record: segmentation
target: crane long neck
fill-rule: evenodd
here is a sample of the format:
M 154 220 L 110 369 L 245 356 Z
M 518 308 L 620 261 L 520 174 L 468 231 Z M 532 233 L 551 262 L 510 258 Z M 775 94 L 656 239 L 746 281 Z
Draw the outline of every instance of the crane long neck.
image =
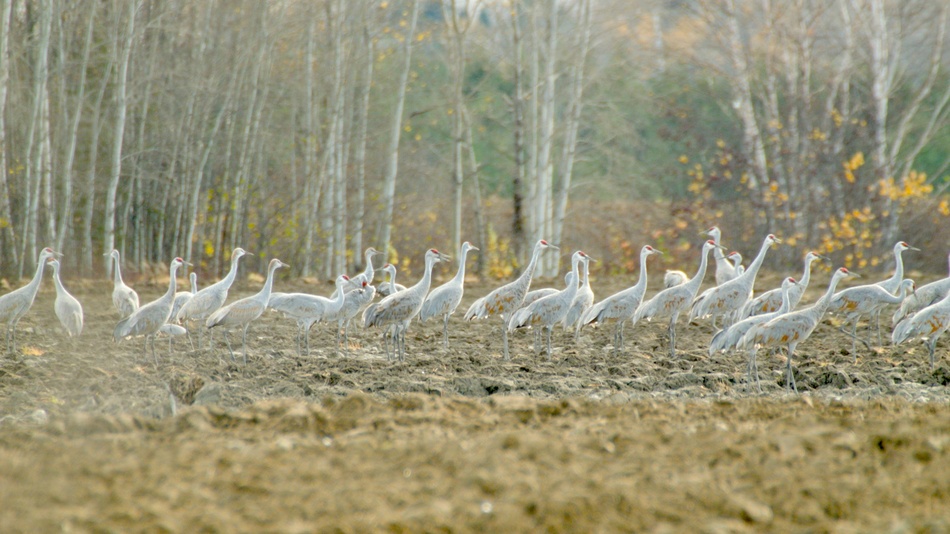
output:
M 60 265 L 57 263 L 53 263 L 53 274 L 54 284 L 58 295 L 64 293 L 65 289 L 61 282 L 60 275 Z
M 279 269 L 279 264 L 274 264 L 268 269 L 268 273 L 265 282 L 264 286 L 259 294 L 266 303 L 269 298 L 272 290 L 274 274 L 278 267 Z M 339 292 L 342 294 L 342 291 Z
M 221 282 L 228 288 L 232 285 L 236 277 L 240 256 L 234 256 L 231 261 L 231 266 L 226 276 Z
M 537 245 L 534 250 L 531 259 L 529 263 L 522 274 L 520 275 L 519 280 L 526 280 L 529 285 L 532 278 L 534 271 L 538 262 L 542 249 L 540 245 Z
M 120 264 L 120 258 L 117 253 L 112 255 L 115 265 L 113 273 L 114 281 L 114 285 L 119 285 L 123 284 L 123 281 L 121 273 Z
M 571 282 L 565 291 L 565 295 L 568 300 L 573 300 L 574 294 L 575 296 L 578 290 L 579 274 L 579 265 L 581 261 L 579 257 L 575 257 L 572 263 L 572 277 Z
M 832 301 L 837 285 L 840 280 L 840 276 L 833 276 L 826 291 L 813 307 L 817 310 L 819 316 L 823 314 Z
M 791 299 L 790 292 L 791 286 L 786 285 L 782 289 L 781 293 L 782 297 L 782 301 L 781 305 L 777 311 L 781 314 L 787 313 L 791 307 Z
M 714 250 L 714 258 L 718 266 L 722 262 L 727 262 L 726 258 L 721 248 L 717 247 Z M 718 230 L 710 234 L 713 240 L 716 245 L 720 245 L 721 234 Z M 729 264 L 730 268 L 733 265 Z
M 431 274 L 435 261 L 435 257 L 427 257 L 426 259 L 424 272 L 423 276 L 414 288 L 416 290 L 423 294 L 423 296 L 427 294 L 431 285 Z
M 745 276 L 754 278 L 761 265 L 764 261 L 766 254 L 771 246 L 771 242 L 767 240 L 762 246 L 759 252 L 752 262 L 748 267 L 743 274 Z
M 895 271 L 891 279 L 892 282 L 899 284 L 903 278 L 904 270 L 902 259 L 902 252 L 899 248 L 894 251 L 896 263 Z
M 686 283 L 685 287 L 692 293 L 696 293 L 701 285 L 705 276 L 708 259 L 708 250 L 704 247 L 701 258 L 700 265 L 696 274 Z
M 460 254 L 459 260 L 460 264 L 456 274 L 453 280 L 456 282 L 460 283 L 464 281 L 465 271 L 465 266 L 468 249 L 464 249 Z
M 369 252 L 365 254 L 366 267 L 363 273 L 367 283 L 372 283 L 375 273 L 375 271 L 372 262 L 373 253 Z
M 589 262 L 583 262 L 580 266 L 582 279 L 583 279 L 582 285 L 589 288 Z
M 646 251 L 642 251 L 640 259 L 640 271 L 637 283 L 636 283 L 635 287 L 639 288 L 641 287 L 645 287 L 647 283 L 647 259 L 650 254 Z
M 393 290 L 395 289 L 396 281 L 396 270 L 393 268 L 388 271 L 390 276 L 390 285 Z
M 177 283 L 176 278 L 179 265 L 174 263 L 170 268 L 170 277 L 169 286 L 163 298 L 169 299 L 173 299 L 175 294 L 177 290 Z
M 338 282 L 336 290 L 333 296 L 334 297 L 332 301 L 333 305 L 338 308 L 343 305 L 347 294 L 344 288 L 344 284 L 347 282 L 339 283 Z
M 191 290 L 192 294 L 197 293 L 197 275 L 193 272 L 190 276 L 190 280 Z
M 810 258 L 810 260 L 806 262 L 804 271 L 801 279 L 799 284 L 803 289 L 806 288 L 810 281 L 810 276 L 812 264 L 814 260 Z
M 34 296 L 38 290 L 42 277 L 44 269 L 45 269 L 46 257 L 41 256 L 37 266 L 37 268 L 32 279 L 27 286 L 28 287 Z

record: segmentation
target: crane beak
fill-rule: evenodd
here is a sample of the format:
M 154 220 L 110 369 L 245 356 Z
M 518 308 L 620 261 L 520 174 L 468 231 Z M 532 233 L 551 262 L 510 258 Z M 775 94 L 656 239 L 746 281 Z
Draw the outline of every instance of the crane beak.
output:
M 440 253 L 438 257 L 439 261 L 447 262 L 451 262 L 451 256 L 444 254 Z
M 548 243 L 548 247 L 556 250 L 560 250 L 560 248 L 559 246 L 554 244 Z
M 908 250 L 918 251 L 922 250 L 918 248 L 913 246 L 909 246 Z
M 480 251 L 480 249 L 476 247 L 472 246 L 470 247 L 470 251 Z

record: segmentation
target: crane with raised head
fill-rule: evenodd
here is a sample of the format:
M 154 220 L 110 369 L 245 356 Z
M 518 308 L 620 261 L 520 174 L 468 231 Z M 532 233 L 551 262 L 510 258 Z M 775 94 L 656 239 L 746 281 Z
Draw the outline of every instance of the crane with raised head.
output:
M 53 277 L 56 293 L 56 297 L 54 303 L 54 310 L 55 314 L 70 337 L 80 336 L 83 326 L 83 310 L 80 302 L 66 290 L 62 283 L 60 275 L 60 262 L 55 258 L 48 258 L 47 265 L 53 268 Z
M 492 315 L 500 316 L 502 325 L 504 352 L 504 360 L 510 360 L 507 323 L 512 313 L 522 307 L 525 297 L 529 290 L 533 275 L 541 254 L 547 249 L 558 250 L 559 248 L 542 239 L 535 244 L 530 262 L 525 269 L 517 279 L 494 290 L 487 295 L 475 301 L 469 308 L 464 316 L 466 320 L 487 318 Z
M 171 262 L 169 268 L 170 281 L 167 291 L 159 298 L 140 307 L 128 317 L 118 322 L 114 330 L 113 339 L 118 341 L 126 337 L 137 336 L 145 336 L 145 347 L 147 353 L 151 340 L 151 352 L 157 366 L 158 362 L 154 346 L 155 336 L 159 331 L 169 320 L 177 285 L 176 277 L 178 269 L 185 265 L 191 265 L 179 257 L 175 257 Z
M 773 312 L 782 306 L 783 299 L 783 288 L 776 288 L 765 292 L 748 302 L 743 308 L 740 314 L 741 318 Z M 815 261 L 828 259 L 812 251 L 806 254 L 804 261 L 804 272 L 798 282 L 789 289 L 789 305 L 792 310 L 796 308 L 810 282 L 812 265 Z
M 351 278 L 354 284 L 346 284 L 344 287 L 344 291 L 348 292 L 362 288 L 362 282 L 364 281 L 368 284 L 372 284 L 375 274 L 375 270 L 373 266 L 372 259 L 375 256 L 383 254 L 371 246 L 364 251 L 364 256 L 365 268 L 363 272 Z
M 228 329 L 233 326 L 242 327 L 242 354 L 244 365 L 247 365 L 246 352 L 246 338 L 249 324 L 261 316 L 267 305 L 272 291 L 274 275 L 277 269 L 289 266 L 278 259 L 274 258 L 269 262 L 267 274 L 263 288 L 257 294 L 238 300 L 218 309 L 209 316 L 205 322 L 205 326 L 209 329 L 220 326 L 224 326 L 224 336 L 232 361 L 234 361 L 234 354 L 228 336 Z
M 651 255 L 663 253 L 649 245 L 645 245 L 640 251 L 640 271 L 638 280 L 634 286 L 614 294 L 594 305 L 586 313 L 582 319 L 583 324 L 604 323 L 614 320 L 617 324 L 614 334 L 614 346 L 616 350 L 622 351 L 624 342 L 623 335 L 623 329 L 626 321 L 632 318 L 637 308 L 641 303 L 647 287 L 647 260 Z
M 547 359 L 550 360 L 552 355 L 551 338 L 554 325 L 562 322 L 567 313 L 578 291 L 579 265 L 588 262 L 590 257 L 582 251 L 576 251 L 572 256 L 572 267 L 570 281 L 565 289 L 555 294 L 540 299 L 528 306 L 515 311 L 511 317 L 507 329 L 511 331 L 515 329 L 528 326 L 537 327 L 543 330 L 546 335 L 547 345 Z M 541 350 L 540 343 L 536 343 L 535 352 L 539 355 Z
M 717 226 L 713 226 L 706 230 L 703 234 L 711 238 L 719 247 L 714 250 L 714 258 L 716 266 L 716 271 L 715 278 L 718 286 L 738 276 L 735 265 L 729 261 L 723 251 L 725 248 L 721 247 L 721 229 Z
M 718 352 L 734 349 L 745 334 L 754 327 L 790 311 L 791 309 L 790 292 L 797 284 L 794 278 L 789 277 L 782 281 L 781 289 L 782 303 L 778 309 L 768 313 L 748 317 L 716 333 L 712 339 L 707 353 L 711 356 Z M 749 375 L 751 381 L 752 375 L 751 362 L 750 360 Z
M 723 317 L 725 327 L 733 323 L 734 318 L 751 297 L 756 277 L 768 251 L 772 246 L 782 242 L 775 236 L 769 233 L 764 240 L 759 252 L 748 268 L 742 274 L 707 291 L 693 301 L 689 316 L 690 321 L 712 315 L 714 326 L 716 317 Z
M 230 269 L 225 278 L 198 291 L 189 301 L 185 303 L 174 318 L 172 322 L 185 323 L 192 321 L 199 322 L 198 330 L 199 334 L 199 349 L 201 345 L 201 338 L 203 329 L 200 323 L 204 321 L 213 313 L 222 307 L 226 301 L 230 288 L 235 280 L 238 270 L 239 260 L 244 256 L 250 254 L 243 249 L 239 247 L 234 249 L 232 253 Z
M 53 249 L 46 247 L 40 251 L 38 259 L 37 268 L 31 281 L 24 286 L 8 293 L 0 297 L 0 320 L 7 323 L 6 339 L 8 352 L 16 352 L 16 327 L 18 322 L 31 308 L 40 285 L 46 261 L 57 254 Z
M 792 361 L 796 347 L 810 336 L 827 310 L 838 284 L 842 279 L 857 275 L 842 267 L 837 270 L 832 277 L 827 290 L 819 300 L 811 306 L 775 317 L 767 322 L 756 325 L 743 336 L 737 345 L 738 350 L 750 350 L 750 365 L 757 387 L 760 391 L 756 358 L 757 348 L 765 347 L 778 348 L 783 346 L 787 347 L 786 376 L 786 389 L 790 387 L 798 394 L 792 367 Z
M 393 351 L 397 353 L 400 361 L 405 360 L 405 333 L 411 321 L 420 311 L 431 284 L 432 267 L 438 262 L 449 261 L 450 257 L 441 253 L 435 249 L 429 249 L 425 256 L 425 265 L 423 277 L 413 286 L 384 298 L 373 308 L 371 313 L 366 316 L 365 326 L 395 326 L 390 336 L 393 344 Z
M 392 264 L 386 263 L 380 270 L 388 274 L 389 274 L 389 280 L 380 283 L 376 290 L 378 294 L 384 297 L 391 295 L 393 293 L 406 289 L 405 286 L 396 283 L 396 268 Z
M 594 295 L 589 283 L 589 263 L 594 260 L 587 255 L 580 265 L 580 284 L 567 312 L 561 322 L 565 329 L 574 328 L 574 343 L 578 342 L 581 325 L 581 319 L 591 307 L 593 305 Z
M 459 254 L 459 267 L 455 276 L 447 282 L 431 291 L 426 298 L 419 313 L 419 320 L 424 323 L 429 319 L 440 315 L 443 320 L 443 348 L 448 350 L 448 319 L 454 313 L 461 301 L 464 293 L 465 264 L 468 253 L 473 250 L 479 251 L 467 241 L 462 243 Z
M 699 268 L 694 276 L 684 284 L 664 289 L 638 307 L 632 319 L 634 325 L 640 321 L 666 317 L 670 318 L 668 333 L 671 358 L 675 358 L 675 325 L 680 313 L 688 310 L 706 274 L 709 252 L 720 247 L 712 240 L 708 240 L 703 245 Z
M 950 275 L 948 277 L 926 284 L 917 288 L 915 292 L 904 299 L 899 308 L 894 314 L 892 318 L 894 325 L 911 316 L 923 309 L 945 298 L 950 292 Z
M 139 307 L 139 298 L 137 293 L 130 287 L 125 284 L 121 275 L 120 258 L 120 254 L 117 249 L 113 249 L 110 253 L 103 254 L 111 257 L 114 263 L 113 276 L 114 289 L 112 295 L 113 304 L 119 313 L 121 319 L 127 318 L 130 315 Z

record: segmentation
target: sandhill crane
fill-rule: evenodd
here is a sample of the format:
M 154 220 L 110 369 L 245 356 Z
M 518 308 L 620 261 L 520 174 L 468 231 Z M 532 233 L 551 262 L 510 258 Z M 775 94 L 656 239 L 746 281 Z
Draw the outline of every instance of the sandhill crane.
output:
M 647 258 L 652 255 L 663 253 L 646 244 L 641 250 L 640 257 L 640 272 L 638 280 L 634 286 L 610 296 L 591 307 L 582 319 L 583 324 L 602 323 L 615 320 L 617 324 L 614 335 L 614 346 L 616 350 L 623 351 L 623 329 L 626 321 L 632 318 L 637 308 L 641 303 L 647 287 Z
M 341 328 L 343 332 L 343 346 L 345 351 L 348 346 L 348 330 L 351 320 L 365 310 L 372 302 L 376 294 L 376 288 L 364 280 L 361 282 L 361 288 L 346 293 L 343 306 L 341 310 L 338 314 L 337 335 L 338 341 Z
M 746 270 L 735 278 L 707 291 L 693 302 L 689 316 L 689 321 L 711 315 L 714 319 L 721 315 L 724 319 L 724 326 L 731 324 L 736 314 L 748 301 L 751 297 L 757 273 L 763 262 L 767 252 L 773 245 L 782 242 L 775 235 L 769 234 L 765 238 L 758 254 Z
M 126 337 L 141 335 L 145 336 L 145 347 L 147 353 L 150 340 L 152 353 L 156 366 L 158 363 L 154 347 L 154 338 L 162 326 L 168 322 L 177 286 L 176 277 L 178 269 L 184 265 L 190 265 L 179 257 L 172 260 L 169 267 L 170 277 L 169 286 L 165 294 L 155 300 L 140 307 L 127 318 L 119 321 L 114 330 L 113 336 L 114 340 L 118 341 Z
M 745 317 L 773 312 L 781 307 L 783 299 L 783 292 L 782 288 L 775 288 L 764 293 L 753 299 L 744 306 L 739 317 Z M 810 280 L 812 264 L 817 260 L 828 259 L 814 252 L 808 252 L 805 257 L 804 262 L 804 272 L 798 283 L 792 286 L 789 291 L 789 306 L 792 310 L 796 308 L 809 284 Z
M 893 344 L 899 344 L 909 339 L 919 337 L 927 339 L 927 345 L 929 352 L 930 370 L 935 369 L 935 346 L 940 337 L 950 328 L 950 294 L 942 299 L 920 310 L 913 315 L 904 319 L 896 325 L 892 334 L 892 340 Z
M 526 294 L 528 293 L 535 269 L 542 252 L 548 249 L 558 250 L 558 246 L 552 245 L 542 239 L 536 243 L 530 262 L 525 269 L 517 279 L 494 290 L 484 297 L 477 300 L 471 305 L 465 315 L 466 320 L 486 318 L 492 315 L 499 315 L 502 323 L 504 354 L 505 360 L 510 360 L 508 337 L 507 320 L 511 313 L 521 308 Z
M 791 310 L 791 303 L 790 299 L 791 291 L 797 284 L 794 278 L 788 277 L 783 282 L 780 288 L 780 293 L 782 297 L 782 301 L 778 309 L 767 313 L 752 316 L 739 321 L 715 334 L 709 346 L 708 352 L 711 357 L 718 352 L 734 349 L 743 336 L 756 325 L 764 323 Z M 752 379 L 752 370 L 750 361 L 749 374 Z
M 331 321 L 337 318 L 344 305 L 346 294 L 346 287 L 353 284 L 347 275 L 339 275 L 335 281 L 335 291 L 330 297 L 301 293 L 272 293 L 266 306 L 280 312 L 296 321 L 298 328 L 298 354 L 303 354 L 300 345 L 301 337 L 305 342 L 306 355 L 310 355 L 309 342 L 309 332 L 313 324 L 324 320 Z
M 60 274 L 60 262 L 54 258 L 47 259 L 47 265 L 52 267 L 53 271 L 53 278 L 56 291 L 56 297 L 54 303 L 54 311 L 57 317 L 69 336 L 71 337 L 80 335 L 83 327 L 83 310 L 80 302 L 65 289 L 61 281 Z
M 904 279 L 894 293 L 889 293 L 882 285 L 875 284 L 858 286 L 845 289 L 834 295 L 829 307 L 829 311 L 845 314 L 846 318 L 845 324 L 851 323 L 852 353 L 855 363 L 857 358 L 856 347 L 856 330 L 858 321 L 864 316 L 874 317 L 879 314 L 887 305 L 900 304 L 908 293 L 914 291 L 914 281 L 910 279 Z
M 230 269 L 225 278 L 200 290 L 187 302 L 180 309 L 173 322 L 186 323 L 191 320 L 198 321 L 199 343 L 200 348 L 203 328 L 200 326 L 200 322 L 204 321 L 213 313 L 222 307 L 226 301 L 229 290 L 237 275 L 239 259 L 250 253 L 239 247 L 232 252 Z
M 736 266 L 729 261 L 723 253 L 724 248 L 721 248 L 721 232 L 718 226 L 711 226 L 704 234 L 710 237 L 720 248 L 714 249 L 714 257 L 716 265 L 716 284 L 720 285 L 730 280 L 734 279 L 737 275 L 736 270 Z
M 171 323 L 166 323 L 160 327 L 156 335 L 166 335 L 169 339 L 169 356 L 173 355 L 173 341 L 175 337 L 177 337 L 188 334 L 187 330 L 183 327 L 177 324 Z
M 589 262 L 594 260 L 587 256 L 580 266 L 580 284 L 567 312 L 562 320 L 562 324 L 565 329 L 574 328 L 574 342 L 578 342 L 581 325 L 581 319 L 591 307 L 593 305 L 594 295 L 589 282 Z
M 429 249 L 425 256 L 425 265 L 423 277 L 413 286 L 388 296 L 381 300 L 372 310 L 365 320 L 365 327 L 373 326 L 394 325 L 391 336 L 394 352 L 398 352 L 398 357 L 401 362 L 405 359 L 405 333 L 411 320 L 419 313 L 431 285 L 431 272 L 435 263 L 449 261 L 450 257 L 441 253 L 435 249 Z
M 551 340 L 552 331 L 555 324 L 561 323 L 568 312 L 578 290 L 579 264 L 589 262 L 589 256 L 582 251 L 576 251 L 572 256 L 571 280 L 566 289 L 555 294 L 538 300 L 529 306 L 515 311 L 508 323 L 507 329 L 512 331 L 516 328 L 527 326 L 540 327 L 546 333 L 547 345 L 547 357 L 549 361 L 552 355 Z M 536 354 L 540 353 L 540 343 L 536 343 Z
M 120 315 L 120 319 L 124 319 L 131 315 L 139 306 L 139 298 L 136 292 L 130 287 L 125 284 L 121 275 L 120 258 L 120 254 L 118 250 L 114 249 L 109 253 L 104 254 L 111 257 L 114 262 L 113 278 L 114 284 L 114 288 L 112 296 L 113 303 Z
M 680 285 L 688 281 L 689 277 L 686 273 L 680 270 L 667 270 L 664 276 L 664 280 L 663 285 L 664 289 Z
M 948 277 L 926 284 L 917 288 L 915 292 L 904 299 L 899 308 L 892 317 L 894 326 L 906 318 L 927 307 L 943 299 L 950 291 L 950 275 Z
M 224 336 L 232 361 L 234 361 L 234 356 L 228 336 L 228 329 L 232 326 L 240 326 L 242 330 L 242 356 L 244 365 L 247 365 L 246 352 L 246 335 L 249 324 L 260 316 L 266 308 L 272 291 L 274 274 L 277 269 L 289 266 L 278 259 L 274 258 L 269 262 L 267 276 L 263 287 L 257 294 L 238 300 L 219 309 L 210 315 L 205 322 L 205 326 L 210 329 L 219 326 L 225 326 Z M 236 264 L 236 261 L 232 260 L 232 264 Z M 191 303 L 199 296 L 195 296 Z
M 754 377 L 758 388 L 758 373 L 755 361 L 755 353 L 758 347 L 777 347 L 786 346 L 787 352 L 786 372 L 787 372 L 786 388 L 790 386 L 798 393 L 792 369 L 792 359 L 796 347 L 811 335 L 830 304 L 836 287 L 841 280 L 847 277 L 857 275 L 842 267 L 837 270 L 832 277 L 826 292 L 816 303 L 811 306 L 775 317 L 769 321 L 755 326 L 746 333 L 737 345 L 740 350 L 749 350 Z
M 186 291 L 177 291 L 174 298 L 173 303 L 172 312 L 170 316 L 170 321 L 174 321 L 183 305 L 191 299 L 197 292 L 197 275 L 195 272 L 191 272 L 189 276 L 190 286 L 190 290 Z
M 362 288 L 362 282 L 364 281 L 368 284 L 372 284 L 374 278 L 375 272 L 372 261 L 372 258 L 377 255 L 381 255 L 383 253 L 372 247 L 368 247 L 364 252 L 364 261 L 366 266 L 363 272 L 357 275 L 352 278 L 353 284 L 346 284 L 343 291 L 348 292 Z
M 911 246 L 903 241 L 898 241 L 893 248 L 893 253 L 895 257 L 895 271 L 891 277 L 877 283 L 891 294 L 896 293 L 902 282 L 904 274 L 904 267 L 902 259 L 902 252 L 908 250 L 918 251 L 921 249 Z
M 694 276 L 684 284 L 665 289 L 638 307 L 632 319 L 633 325 L 642 320 L 651 320 L 655 318 L 670 317 L 668 331 L 671 358 L 675 358 L 675 324 L 680 313 L 688 309 L 702 282 L 706 272 L 709 252 L 720 247 L 712 240 L 708 240 L 703 246 L 699 268 Z
M 392 293 L 407 289 L 403 285 L 395 283 L 396 277 L 396 268 L 392 264 L 386 263 L 380 270 L 389 274 L 389 280 L 380 283 L 376 290 L 378 294 L 384 297 L 391 295 Z
M 742 264 L 743 259 L 741 254 L 737 251 L 733 251 L 726 255 L 727 260 L 732 262 L 737 276 L 741 275 L 745 272 L 745 268 Z
M 47 259 L 52 257 L 57 253 L 48 247 L 41 250 L 39 254 L 36 272 L 30 282 L 26 285 L 0 297 L 0 320 L 7 323 L 6 339 L 8 352 L 16 352 L 16 340 L 15 333 L 17 323 L 29 310 L 33 303 L 40 284 Z
M 424 322 L 435 316 L 442 316 L 443 322 L 443 348 L 448 349 L 448 319 L 455 311 L 462 299 L 466 259 L 468 252 L 474 250 L 480 250 L 466 241 L 461 244 L 459 255 L 459 267 L 455 276 L 448 282 L 432 290 L 426 298 L 419 313 L 419 321 Z

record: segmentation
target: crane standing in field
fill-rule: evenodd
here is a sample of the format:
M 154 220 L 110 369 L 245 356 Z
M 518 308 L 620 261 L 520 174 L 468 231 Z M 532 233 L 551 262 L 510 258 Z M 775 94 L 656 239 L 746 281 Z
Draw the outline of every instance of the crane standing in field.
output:
M 581 325 L 581 319 L 591 307 L 593 305 L 594 295 L 589 283 L 589 262 L 594 260 L 588 256 L 585 256 L 585 260 L 580 264 L 580 285 L 561 323 L 565 329 L 574 328 L 574 343 L 578 342 Z
M 448 350 L 448 319 L 455 311 L 462 299 L 464 291 L 465 264 L 468 251 L 479 251 L 467 241 L 460 246 L 459 261 L 459 267 L 455 276 L 448 282 L 432 290 L 426 298 L 419 313 L 419 321 L 424 322 L 435 316 L 442 316 L 443 322 L 443 349 Z
M 906 318 L 911 316 L 923 309 L 943 299 L 950 291 L 950 275 L 948 277 L 929 283 L 917 288 L 915 292 L 904 299 L 900 307 L 892 317 L 894 326 Z
M 547 359 L 550 360 L 552 356 L 551 338 L 554 325 L 562 322 L 569 310 L 578 290 L 579 264 L 589 262 L 589 256 L 582 251 L 577 251 L 572 256 L 572 267 L 570 281 L 567 288 L 557 293 L 540 299 L 528 306 L 514 312 L 508 324 L 508 330 L 529 326 L 539 327 L 546 333 L 547 347 Z M 535 348 L 536 354 L 540 354 L 541 348 L 538 341 Z M 536 335 L 537 340 L 541 339 Z
M 389 280 L 381 283 L 380 284 L 377 289 L 377 293 L 384 297 L 391 295 L 393 293 L 406 289 L 405 286 L 396 283 L 396 268 L 392 264 L 386 263 L 380 270 L 389 274 Z
M 740 313 L 741 318 L 773 312 L 783 305 L 783 288 L 776 288 L 763 293 L 746 304 Z M 789 306 L 792 310 L 796 308 L 809 284 L 813 262 L 826 258 L 814 252 L 807 252 L 804 261 L 804 272 L 798 283 L 789 288 Z
M 413 286 L 384 298 L 375 306 L 365 320 L 365 326 L 375 326 L 394 325 L 391 336 L 394 353 L 398 353 L 399 361 L 405 361 L 405 333 L 411 321 L 420 311 L 431 284 L 431 274 L 434 264 L 451 259 L 435 249 L 429 249 L 425 256 L 425 265 L 423 277 Z
M 790 387 L 798 394 L 792 367 L 792 361 L 796 347 L 810 336 L 827 310 L 839 282 L 844 278 L 857 275 L 842 267 L 835 272 L 824 295 L 812 306 L 784 314 L 752 328 L 743 337 L 736 346 L 741 350 L 750 350 L 750 367 L 753 371 L 757 388 L 759 383 L 757 365 L 755 361 L 757 349 L 761 347 L 776 347 L 787 346 L 786 376 L 786 388 Z
M 888 293 L 895 294 L 900 286 L 904 276 L 904 267 L 902 257 L 902 252 L 908 250 L 919 251 L 920 249 L 912 246 L 903 241 L 898 241 L 893 248 L 893 252 L 895 259 L 895 269 L 893 275 L 887 279 L 876 283 L 884 288 Z M 878 339 L 879 345 L 882 344 L 881 338 L 880 317 L 880 309 L 873 317 L 874 321 L 873 323 L 877 329 Z
M 139 298 L 136 292 L 130 287 L 125 284 L 122 278 L 120 263 L 120 254 L 117 249 L 113 249 L 110 253 L 104 254 L 111 257 L 114 262 L 113 278 L 114 286 L 112 297 L 113 303 L 120 315 L 120 319 L 124 319 L 131 315 L 139 306 Z
M 344 285 L 344 291 L 349 292 L 361 288 L 363 280 L 368 284 L 372 284 L 375 275 L 375 271 L 373 266 L 372 259 L 374 256 L 383 254 L 372 247 L 368 247 L 364 252 L 364 261 L 366 266 L 363 272 L 355 276 L 351 280 L 355 283 Z
M 938 340 L 950 327 L 950 294 L 942 299 L 918 311 L 913 315 L 905 318 L 896 325 L 892 334 L 892 342 L 896 345 L 904 342 L 911 338 L 920 337 L 926 339 L 929 353 L 929 359 L 931 372 L 935 367 L 935 347 Z
M 198 291 L 188 302 L 184 304 L 173 321 L 180 323 L 186 323 L 191 320 L 200 322 L 198 328 L 199 335 L 199 349 L 201 346 L 203 329 L 200 323 L 207 319 L 210 315 L 222 307 L 226 301 L 229 290 L 237 275 L 239 259 L 250 253 L 239 247 L 232 252 L 230 269 L 225 278 Z
M 714 249 L 721 247 L 712 240 L 708 240 L 703 247 L 699 267 L 695 275 L 684 284 L 665 289 L 647 301 L 642 303 L 637 309 L 632 319 L 633 325 L 642 320 L 651 320 L 655 318 L 670 317 L 668 332 L 671 358 L 675 358 L 675 325 L 680 313 L 689 309 L 690 304 L 695 297 L 706 273 L 708 260 L 708 253 Z
M 83 326 L 83 310 L 80 302 L 67 291 L 61 282 L 60 273 L 60 262 L 54 258 L 47 259 L 47 265 L 53 268 L 53 278 L 56 291 L 56 297 L 54 303 L 54 311 L 61 324 L 66 331 L 69 337 L 80 336 Z
M 372 302 L 376 294 L 376 288 L 363 279 L 361 284 L 361 288 L 346 293 L 343 306 L 341 310 L 337 315 L 338 319 L 337 328 L 337 338 L 339 344 L 339 333 L 342 328 L 343 334 L 343 347 L 345 352 L 348 348 L 348 329 L 352 319 L 365 310 Z
M 278 268 L 289 266 L 276 258 L 271 260 L 268 266 L 267 276 L 263 288 L 256 294 L 236 301 L 219 309 L 210 315 L 204 324 L 208 329 L 220 326 L 225 326 L 224 336 L 232 361 L 234 361 L 234 354 L 228 336 L 228 328 L 232 326 L 242 326 L 242 356 L 244 365 L 247 365 L 246 352 L 246 337 L 249 324 L 260 317 L 267 305 L 272 291 L 274 274 Z
M 829 307 L 829 311 L 846 314 L 846 324 L 851 322 L 852 352 L 855 364 L 857 360 L 856 343 L 857 338 L 856 331 L 858 321 L 864 316 L 876 317 L 886 306 L 901 303 L 910 291 L 914 291 L 914 281 L 910 279 L 904 279 L 895 292 L 891 293 L 879 284 L 865 285 L 847 288 L 834 295 Z
M 329 298 L 322 296 L 303 293 L 271 293 L 266 306 L 280 312 L 296 321 L 298 328 L 297 343 L 298 355 L 305 354 L 301 349 L 301 341 L 305 341 L 305 349 L 306 355 L 310 355 L 309 340 L 309 332 L 313 324 L 325 320 L 330 321 L 336 319 L 343 307 L 348 294 L 345 289 L 353 282 L 345 275 L 339 275 L 335 281 L 335 291 Z
M 613 342 L 615 350 L 622 351 L 624 342 L 623 335 L 623 329 L 626 321 L 632 318 L 637 308 L 641 303 L 647 287 L 647 258 L 652 255 L 663 253 L 646 244 L 641 250 L 640 257 L 640 272 L 638 280 L 634 286 L 610 296 L 591 307 L 582 319 L 583 324 L 604 323 L 614 320 L 617 324 L 615 329 Z
M 542 239 L 536 243 L 530 262 L 525 269 L 517 279 L 494 290 L 487 295 L 475 301 L 466 312 L 465 316 L 466 320 L 487 318 L 492 315 L 499 315 L 501 319 L 505 360 L 510 360 L 507 323 L 512 313 L 521 308 L 526 295 L 528 293 L 535 269 L 542 252 L 548 249 L 558 250 L 557 246 L 553 245 Z
M 759 252 L 747 269 L 735 278 L 709 290 L 693 301 L 689 317 L 690 321 L 712 315 L 714 326 L 716 317 L 722 316 L 724 327 L 733 323 L 736 315 L 749 300 L 752 294 L 756 277 L 767 252 L 774 244 L 782 243 L 775 235 L 769 234 L 764 240 Z
M 141 335 L 145 335 L 145 347 L 147 352 L 151 340 L 151 350 L 153 358 L 158 366 L 158 360 L 155 354 L 154 341 L 155 336 L 169 320 L 175 293 L 177 288 L 176 277 L 178 269 L 184 265 L 190 265 L 179 257 L 172 260 L 169 267 L 170 277 L 169 286 L 165 294 L 157 299 L 138 308 L 133 314 L 119 322 L 114 329 L 113 338 L 118 341 L 126 337 Z
M 16 327 L 18 322 L 31 308 L 40 285 L 45 265 L 47 260 L 57 254 L 54 250 L 46 246 L 39 254 L 36 272 L 30 282 L 26 285 L 0 297 L 0 320 L 7 323 L 6 339 L 8 352 L 16 353 Z
M 714 258 L 716 265 L 716 284 L 721 285 L 726 282 L 733 279 L 738 275 L 736 271 L 736 266 L 727 259 L 723 252 L 724 248 L 721 245 L 721 229 L 717 226 L 713 226 L 703 233 L 711 238 L 715 243 L 719 247 L 714 250 Z

